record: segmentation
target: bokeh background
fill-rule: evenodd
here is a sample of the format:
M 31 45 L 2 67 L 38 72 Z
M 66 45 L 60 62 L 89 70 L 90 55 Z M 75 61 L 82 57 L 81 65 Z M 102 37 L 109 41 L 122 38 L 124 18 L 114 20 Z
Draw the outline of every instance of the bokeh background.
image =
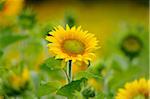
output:
M 50 94 L 42 92 L 36 91 L 45 89 L 40 89 L 39 84 L 44 81 L 60 81 L 64 86 L 65 82 L 65 77 L 61 70 L 51 68 L 45 66 L 50 65 L 55 65 L 49 61 L 49 63 L 45 62 L 51 56 L 47 48 L 47 43 L 44 37 L 56 26 L 61 25 L 65 27 L 65 24 L 80 26 L 85 30 L 87 30 L 95 35 L 99 41 L 99 45 L 101 48 L 96 51 L 96 57 L 89 68 L 84 64 L 80 63 L 74 70 L 75 79 L 78 78 L 79 72 L 84 70 L 88 70 L 102 78 L 101 80 L 91 77 L 92 86 L 97 90 L 95 99 L 101 99 L 97 97 L 107 96 L 107 99 L 113 99 L 118 89 L 123 86 L 126 82 L 141 78 L 148 78 L 149 68 L 149 0 L 1 0 L 0 3 L 0 74 L 0 94 L 3 99 L 4 96 L 10 98 L 17 97 L 23 99 L 20 97 L 29 97 L 24 99 L 30 99 L 34 97 L 36 99 L 38 93 L 45 99 L 61 99 L 65 98 L 55 94 Z

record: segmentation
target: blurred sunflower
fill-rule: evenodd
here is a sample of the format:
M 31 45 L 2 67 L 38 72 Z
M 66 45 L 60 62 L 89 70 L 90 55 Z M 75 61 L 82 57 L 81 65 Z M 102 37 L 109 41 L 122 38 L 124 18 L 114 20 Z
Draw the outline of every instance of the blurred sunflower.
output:
M 122 89 L 119 89 L 119 91 L 116 96 L 115 99 L 149 99 L 150 93 L 150 80 L 146 80 L 143 78 L 139 79 L 141 80 L 136 80 L 130 83 L 128 83 L 126 84 L 124 89 L 120 88 Z
M 14 89 L 18 90 L 26 85 L 29 79 L 29 72 L 28 68 L 24 68 L 20 76 L 19 76 L 15 74 L 11 75 L 9 78 L 9 79 L 12 83 L 11 84 Z
M 142 47 L 142 41 L 137 37 L 133 35 L 130 35 L 126 37 L 125 38 L 122 42 L 121 47 L 122 51 L 132 60 L 134 57 L 138 56 L 141 51 Z
M 4 99 L 4 96 L 0 96 L 0 99 Z
M 0 16 L 3 15 L 10 16 L 18 14 L 21 10 L 23 8 L 23 4 L 24 0 L 2 0 L 0 3 Z
M 3 85 L 2 87 L 4 92 L 7 96 L 17 96 L 25 92 L 29 87 L 29 72 L 28 68 L 24 68 L 20 74 L 18 76 L 16 73 L 12 73 L 7 75 L 7 78 L 4 78 L 2 86 Z
M 94 90 L 98 91 L 102 90 L 102 84 L 99 82 L 94 78 L 90 78 L 89 80 L 88 78 L 88 85 L 93 88 L 94 88 Z
M 50 34 L 50 35 L 46 37 L 46 41 L 47 39 L 50 43 L 48 45 L 50 53 L 51 51 L 55 55 L 57 59 L 64 59 L 66 61 L 72 60 L 72 62 L 81 61 L 85 61 L 83 62 L 88 63 L 89 60 L 92 60 L 93 57 L 95 57 L 95 53 L 94 55 L 93 52 L 96 48 L 97 49 L 98 42 L 96 38 L 95 38 L 93 34 L 87 32 L 82 30 L 81 27 L 77 27 L 77 29 L 75 26 L 71 28 L 67 25 L 66 26 L 66 31 L 63 27 L 59 26 L 54 30 L 48 34 Z

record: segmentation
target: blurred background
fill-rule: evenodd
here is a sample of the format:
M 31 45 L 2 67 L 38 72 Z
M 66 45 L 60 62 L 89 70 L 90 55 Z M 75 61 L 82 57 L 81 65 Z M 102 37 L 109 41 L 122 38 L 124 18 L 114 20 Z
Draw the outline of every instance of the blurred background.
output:
M 107 99 L 111 99 L 115 95 L 118 88 L 122 87 L 126 82 L 141 78 L 141 77 L 148 78 L 149 62 L 149 17 L 149 0 L 0 0 L 0 74 L 0 94 L 3 99 L 4 96 L 8 97 L 29 97 L 29 99 L 35 97 L 39 94 L 46 99 L 52 98 L 53 99 L 62 99 L 63 97 L 53 94 L 48 95 L 41 92 L 37 92 L 37 90 L 41 90 L 38 84 L 42 81 L 60 81 L 64 86 L 65 82 L 65 78 L 64 73 L 62 76 L 62 71 L 54 68 L 47 67 L 48 64 L 54 66 L 51 62 L 47 63 L 47 59 L 51 56 L 47 48 L 45 38 L 49 31 L 53 30 L 53 27 L 56 26 L 61 25 L 65 27 L 65 24 L 69 24 L 70 27 L 75 26 L 73 25 L 80 26 L 85 30 L 87 30 L 91 33 L 95 34 L 99 41 L 99 45 L 101 48 L 96 51 L 96 57 L 89 68 L 82 63 L 74 69 L 74 79 L 78 78 L 79 72 L 85 70 L 87 70 L 103 78 L 103 80 L 94 79 L 92 78 L 93 87 L 97 88 L 99 89 L 95 91 L 97 95 L 98 93 L 108 96 Z M 99 99 L 98 97 L 93 99 Z
M 32 9 L 37 13 L 37 19 L 41 22 L 50 21 L 52 25 L 53 24 L 57 24 L 56 25 L 60 24 L 64 24 L 64 21 L 65 23 L 67 17 L 71 17 L 77 25 L 81 25 L 83 28 L 88 29 L 89 32 L 94 33 L 95 33 L 98 38 L 100 41 L 100 45 L 102 45 L 102 49 L 98 52 L 102 55 L 108 53 L 106 50 L 109 48 L 105 47 L 108 44 L 103 44 L 110 38 L 108 37 L 113 37 L 117 36 L 114 34 L 119 34 L 120 31 L 125 31 L 125 28 L 142 26 L 146 29 L 148 29 L 148 17 L 149 19 L 148 13 L 149 9 L 148 8 L 148 0 L 115 0 L 117 1 L 111 0 L 27 0 L 27 1 L 26 5 L 33 8 Z

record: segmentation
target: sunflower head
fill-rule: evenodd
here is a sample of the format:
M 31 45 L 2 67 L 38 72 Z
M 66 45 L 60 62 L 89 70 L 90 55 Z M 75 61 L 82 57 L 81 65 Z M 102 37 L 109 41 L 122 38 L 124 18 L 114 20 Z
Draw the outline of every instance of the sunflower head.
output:
M 4 99 L 4 96 L 0 96 L 0 99 Z
M 12 74 L 9 78 L 9 80 L 13 83 L 11 83 L 13 88 L 19 90 L 21 89 L 19 88 L 25 87 L 27 84 L 29 80 L 29 72 L 28 68 L 24 68 L 21 74 L 20 75 L 14 74 Z
M 19 13 L 23 7 L 24 0 L 4 0 L 0 1 L 0 13 L 5 14 L 3 15 L 10 16 L 15 15 Z
M 11 73 L 10 76 L 9 74 L 7 79 L 5 84 L 5 81 L 3 84 L 4 92 L 9 96 L 16 96 L 21 94 L 26 91 L 29 87 L 29 72 L 28 68 L 24 68 L 21 73 L 17 74 L 19 73 Z
M 142 47 L 142 43 L 140 39 L 137 37 L 133 35 L 130 35 L 128 36 L 122 41 L 121 48 L 124 53 L 131 59 L 132 59 L 137 56 L 138 56 L 141 51 Z
M 29 73 L 29 69 L 28 68 L 24 68 L 21 75 L 22 81 L 23 85 L 24 84 L 29 81 L 29 75 L 30 77 Z
M 87 32 L 82 30 L 81 27 L 77 27 L 77 29 L 75 26 L 71 28 L 67 25 L 66 24 L 66 29 L 60 26 L 56 27 L 53 31 L 49 33 L 50 35 L 46 37 L 46 41 L 47 39 L 50 43 L 48 44 L 49 50 L 52 53 L 57 57 L 55 58 L 64 59 L 65 61 L 72 60 L 73 62 L 78 61 L 83 61 L 87 63 L 88 63 L 89 60 L 93 60 L 92 59 L 95 55 L 93 53 L 94 50 L 97 49 L 98 42 L 96 38 L 95 38 L 93 34 Z
M 126 88 L 123 88 L 119 89 L 119 91 L 116 96 L 115 99 L 149 99 L 150 93 L 150 80 L 146 80 L 143 78 L 139 79 L 141 80 L 136 80 L 132 82 L 126 84 L 125 87 Z
M 88 78 L 88 85 L 93 88 L 94 88 L 94 90 L 98 91 L 102 90 L 102 85 L 98 80 L 94 78 L 90 78 L 89 80 Z

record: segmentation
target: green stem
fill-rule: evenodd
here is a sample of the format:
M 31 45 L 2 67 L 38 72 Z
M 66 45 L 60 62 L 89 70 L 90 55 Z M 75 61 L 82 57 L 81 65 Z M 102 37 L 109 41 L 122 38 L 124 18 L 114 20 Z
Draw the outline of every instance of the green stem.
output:
M 67 80 L 68 81 L 69 81 L 69 77 L 65 69 L 63 69 L 64 74 L 65 73 Z
M 68 78 L 69 76 L 68 83 L 70 83 L 72 82 L 72 60 L 70 60 L 69 59 L 67 68 L 68 74 Z

